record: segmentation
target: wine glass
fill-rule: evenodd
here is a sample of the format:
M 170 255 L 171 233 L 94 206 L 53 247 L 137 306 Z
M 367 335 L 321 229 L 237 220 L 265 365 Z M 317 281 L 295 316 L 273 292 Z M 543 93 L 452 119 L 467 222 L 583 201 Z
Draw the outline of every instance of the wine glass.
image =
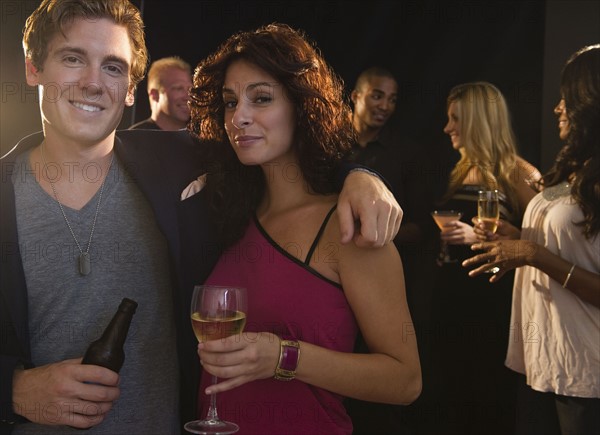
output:
M 478 220 L 483 226 L 487 230 L 493 233 L 496 233 L 499 216 L 499 205 L 498 190 L 480 190 L 478 193 Z M 497 273 L 499 270 L 498 266 L 487 270 L 484 273 Z
M 191 304 L 191 319 L 194 332 L 199 342 L 222 339 L 242 332 L 246 322 L 247 301 L 246 288 L 206 285 L 199 285 L 194 288 Z M 184 428 L 191 433 L 209 435 L 223 435 L 235 433 L 239 430 L 239 426 L 234 423 L 220 420 L 217 413 L 216 394 L 212 393 L 210 399 L 210 405 L 205 420 L 191 421 L 185 424 Z M 213 375 L 212 380 L 213 384 L 217 384 L 217 377 Z
M 462 212 L 453 210 L 435 210 L 430 213 L 438 226 L 443 232 L 444 228 L 444 225 L 451 221 L 460 219 L 462 216 Z M 451 258 L 449 254 L 448 249 L 447 242 L 441 240 L 440 252 L 438 258 L 437 262 L 439 266 L 445 263 L 452 263 L 458 261 Z

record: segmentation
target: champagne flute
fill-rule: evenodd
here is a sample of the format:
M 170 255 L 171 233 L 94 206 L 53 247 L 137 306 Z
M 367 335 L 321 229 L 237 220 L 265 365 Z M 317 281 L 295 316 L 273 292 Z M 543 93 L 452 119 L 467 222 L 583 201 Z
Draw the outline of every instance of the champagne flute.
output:
M 499 214 L 499 203 L 498 190 L 492 190 L 484 191 L 482 190 L 478 192 L 478 221 L 483 224 L 483 227 L 490 232 L 495 233 L 497 229 Z M 498 266 L 487 270 L 484 273 L 497 273 L 499 270 Z
M 242 332 L 246 322 L 247 300 L 246 289 L 242 288 L 210 285 L 199 285 L 194 288 L 191 304 L 191 319 L 194 332 L 199 342 L 222 339 Z M 205 419 L 192 421 L 185 424 L 184 428 L 191 433 L 209 435 L 223 435 L 235 433 L 239 430 L 239 426 L 234 423 L 220 420 L 217 413 L 216 394 L 212 393 L 210 399 L 210 405 Z M 212 380 L 213 384 L 217 384 L 217 377 L 213 375 Z
M 434 220 L 442 232 L 444 229 L 444 225 L 451 221 L 455 220 L 459 220 L 462 216 L 462 212 L 453 210 L 434 210 L 431 214 Z M 440 252 L 438 258 L 437 262 L 439 266 L 445 263 L 452 263 L 457 261 L 456 259 L 452 259 L 449 254 L 448 249 L 447 242 L 441 240 Z

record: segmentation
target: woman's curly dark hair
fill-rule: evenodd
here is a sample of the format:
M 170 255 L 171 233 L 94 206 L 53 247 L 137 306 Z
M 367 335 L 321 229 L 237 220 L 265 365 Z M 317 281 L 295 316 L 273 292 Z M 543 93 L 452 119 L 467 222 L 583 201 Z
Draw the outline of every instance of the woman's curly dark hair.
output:
M 296 119 L 294 142 L 293 146 L 298 157 L 300 169 L 311 190 L 320 194 L 327 194 L 335 191 L 332 174 L 339 162 L 349 151 L 354 140 L 354 132 L 351 122 L 351 109 L 343 93 L 343 82 L 325 61 L 314 44 L 309 41 L 303 33 L 284 24 L 274 23 L 253 31 L 241 32 L 230 37 L 211 55 L 199 63 L 195 71 L 190 97 L 191 117 L 189 129 L 207 147 L 213 166 L 210 170 L 207 186 L 211 202 L 215 208 L 222 232 L 223 241 L 227 246 L 240 238 L 264 192 L 264 175 L 259 166 L 245 166 L 240 163 L 230 144 L 224 128 L 224 105 L 222 93 L 226 72 L 232 62 L 242 60 L 252 63 L 272 76 L 282 85 L 295 109 Z
M 563 69 L 561 77 L 561 95 L 565 102 L 566 114 L 569 124 L 569 130 L 564 147 L 560 151 L 553 167 L 543 179 L 544 186 L 549 187 L 568 180 L 574 174 L 575 178 L 570 192 L 584 213 L 584 221 L 576 223 L 583 227 L 583 233 L 589 239 L 600 232 L 600 153 L 600 44 L 582 48 L 569 59 Z

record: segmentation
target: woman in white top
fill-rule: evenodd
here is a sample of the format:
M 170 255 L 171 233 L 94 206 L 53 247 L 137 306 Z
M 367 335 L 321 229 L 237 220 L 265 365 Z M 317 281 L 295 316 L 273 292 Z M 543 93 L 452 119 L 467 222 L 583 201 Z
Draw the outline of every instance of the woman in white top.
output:
M 526 376 L 528 399 L 518 407 L 523 414 L 517 422 L 517 433 L 600 434 L 600 298 L 600 132 L 600 44 L 582 48 L 570 58 L 563 70 L 561 80 L 561 100 L 554 110 L 558 117 L 560 138 L 565 141 L 553 168 L 543 179 L 544 190 L 531 200 L 526 210 L 519 240 L 509 240 L 519 231 L 503 223 L 503 231 L 494 238 L 478 229 L 479 235 L 497 240 L 474 244 L 472 249 L 486 251 L 463 262 L 464 267 L 484 263 L 469 273 L 472 277 L 496 266 L 501 270 L 489 279 L 495 283 L 509 270 L 517 268 L 513 293 L 511 333 L 506 361 L 508 367 Z M 538 420 L 533 409 L 541 413 Z

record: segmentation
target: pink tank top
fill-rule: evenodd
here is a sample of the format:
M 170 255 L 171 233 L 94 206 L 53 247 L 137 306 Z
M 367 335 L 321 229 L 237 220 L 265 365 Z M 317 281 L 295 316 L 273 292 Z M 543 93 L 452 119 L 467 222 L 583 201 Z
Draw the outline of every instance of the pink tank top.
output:
M 206 284 L 239 286 L 246 287 L 248 294 L 248 310 L 245 332 L 250 339 L 253 332 L 268 331 L 287 338 L 297 339 L 340 352 L 352 352 L 357 334 L 356 320 L 340 285 L 327 279 L 307 265 L 313 255 L 319 255 L 314 250 L 334 207 L 325 219 L 319 232 L 304 262 L 290 255 L 270 238 L 256 219 L 250 223 L 243 238 L 236 244 L 225 251 L 208 279 Z M 352 424 L 343 404 L 343 397 L 297 380 L 283 382 L 271 378 L 251 382 L 227 392 L 217 395 L 219 417 L 235 422 L 240 426 L 239 434 L 266 435 L 299 434 L 352 434 Z M 204 417 L 208 408 L 209 398 L 203 391 L 210 382 L 211 375 L 205 372 L 202 377 L 199 395 L 199 415 Z

